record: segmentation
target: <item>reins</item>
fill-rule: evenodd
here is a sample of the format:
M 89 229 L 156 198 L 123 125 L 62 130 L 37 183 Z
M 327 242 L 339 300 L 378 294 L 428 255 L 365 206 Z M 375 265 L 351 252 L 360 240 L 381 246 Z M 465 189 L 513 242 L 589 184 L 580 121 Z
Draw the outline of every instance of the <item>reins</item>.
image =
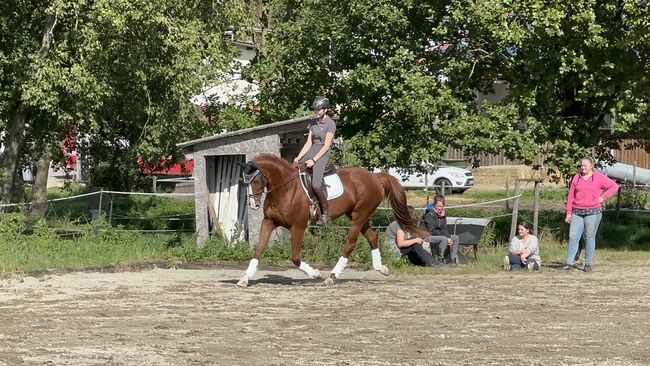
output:
M 268 194 L 275 190 L 280 188 L 286 185 L 291 182 L 297 178 L 299 174 L 294 174 L 296 175 L 293 175 L 288 179 L 279 185 L 265 191 L 263 190 L 258 193 L 248 194 L 248 197 L 255 197 L 260 196 L 264 193 Z M 263 187 L 264 185 L 265 187 L 269 180 L 266 176 L 266 175 L 262 170 L 262 177 L 264 178 L 264 182 Z

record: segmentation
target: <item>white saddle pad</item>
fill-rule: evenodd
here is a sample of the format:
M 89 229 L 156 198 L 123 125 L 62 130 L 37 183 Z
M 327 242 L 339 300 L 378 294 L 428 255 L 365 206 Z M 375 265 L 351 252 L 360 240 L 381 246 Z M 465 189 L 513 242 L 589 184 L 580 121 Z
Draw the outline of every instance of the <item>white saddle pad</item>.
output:
M 334 199 L 342 195 L 344 191 L 342 183 L 338 174 L 334 174 L 326 176 L 324 179 L 327 190 L 328 200 Z

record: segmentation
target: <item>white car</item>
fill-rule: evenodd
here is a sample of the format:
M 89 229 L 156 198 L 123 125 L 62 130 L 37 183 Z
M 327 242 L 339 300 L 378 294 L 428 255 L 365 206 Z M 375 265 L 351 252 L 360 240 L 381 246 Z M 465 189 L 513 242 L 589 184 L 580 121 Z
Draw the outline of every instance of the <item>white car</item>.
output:
M 402 171 L 398 168 L 390 168 L 388 172 L 393 176 L 397 178 L 405 189 L 425 189 L 429 190 L 440 189 L 444 186 L 444 190 L 443 194 L 448 194 L 452 192 L 457 193 L 462 193 L 474 185 L 474 177 L 471 171 L 461 168 L 450 166 L 442 163 L 439 169 L 430 174 L 418 173 L 407 174 Z

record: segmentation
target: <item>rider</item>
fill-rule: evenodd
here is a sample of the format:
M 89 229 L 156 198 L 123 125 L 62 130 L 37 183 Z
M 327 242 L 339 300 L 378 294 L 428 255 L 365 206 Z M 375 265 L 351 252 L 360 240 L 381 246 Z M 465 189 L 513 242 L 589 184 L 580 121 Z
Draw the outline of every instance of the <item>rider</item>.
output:
M 325 97 L 320 96 L 315 98 L 312 104 L 312 108 L 317 118 L 312 120 L 309 127 L 309 134 L 302 149 L 298 155 L 294 160 L 294 164 L 304 163 L 308 168 L 312 167 L 312 186 L 321 209 L 321 216 L 319 222 L 324 225 L 330 220 L 330 214 L 327 200 L 327 196 L 323 182 L 324 174 L 325 169 L 330 158 L 330 150 L 336 129 L 335 123 L 332 119 L 333 113 L 329 99 Z

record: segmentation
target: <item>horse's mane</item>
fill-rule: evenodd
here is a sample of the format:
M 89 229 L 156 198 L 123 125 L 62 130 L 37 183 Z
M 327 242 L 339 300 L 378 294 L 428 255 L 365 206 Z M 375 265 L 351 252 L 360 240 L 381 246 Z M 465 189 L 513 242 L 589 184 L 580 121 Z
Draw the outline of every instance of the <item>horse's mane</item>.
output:
M 293 166 L 287 161 L 278 156 L 271 153 L 255 153 L 250 159 L 259 165 L 264 165 L 268 169 L 274 168 L 284 170 L 294 170 Z
M 291 166 L 289 162 L 271 153 L 255 153 L 251 158 L 252 160 L 256 162 L 271 161 L 272 163 L 284 165 L 287 167 Z

